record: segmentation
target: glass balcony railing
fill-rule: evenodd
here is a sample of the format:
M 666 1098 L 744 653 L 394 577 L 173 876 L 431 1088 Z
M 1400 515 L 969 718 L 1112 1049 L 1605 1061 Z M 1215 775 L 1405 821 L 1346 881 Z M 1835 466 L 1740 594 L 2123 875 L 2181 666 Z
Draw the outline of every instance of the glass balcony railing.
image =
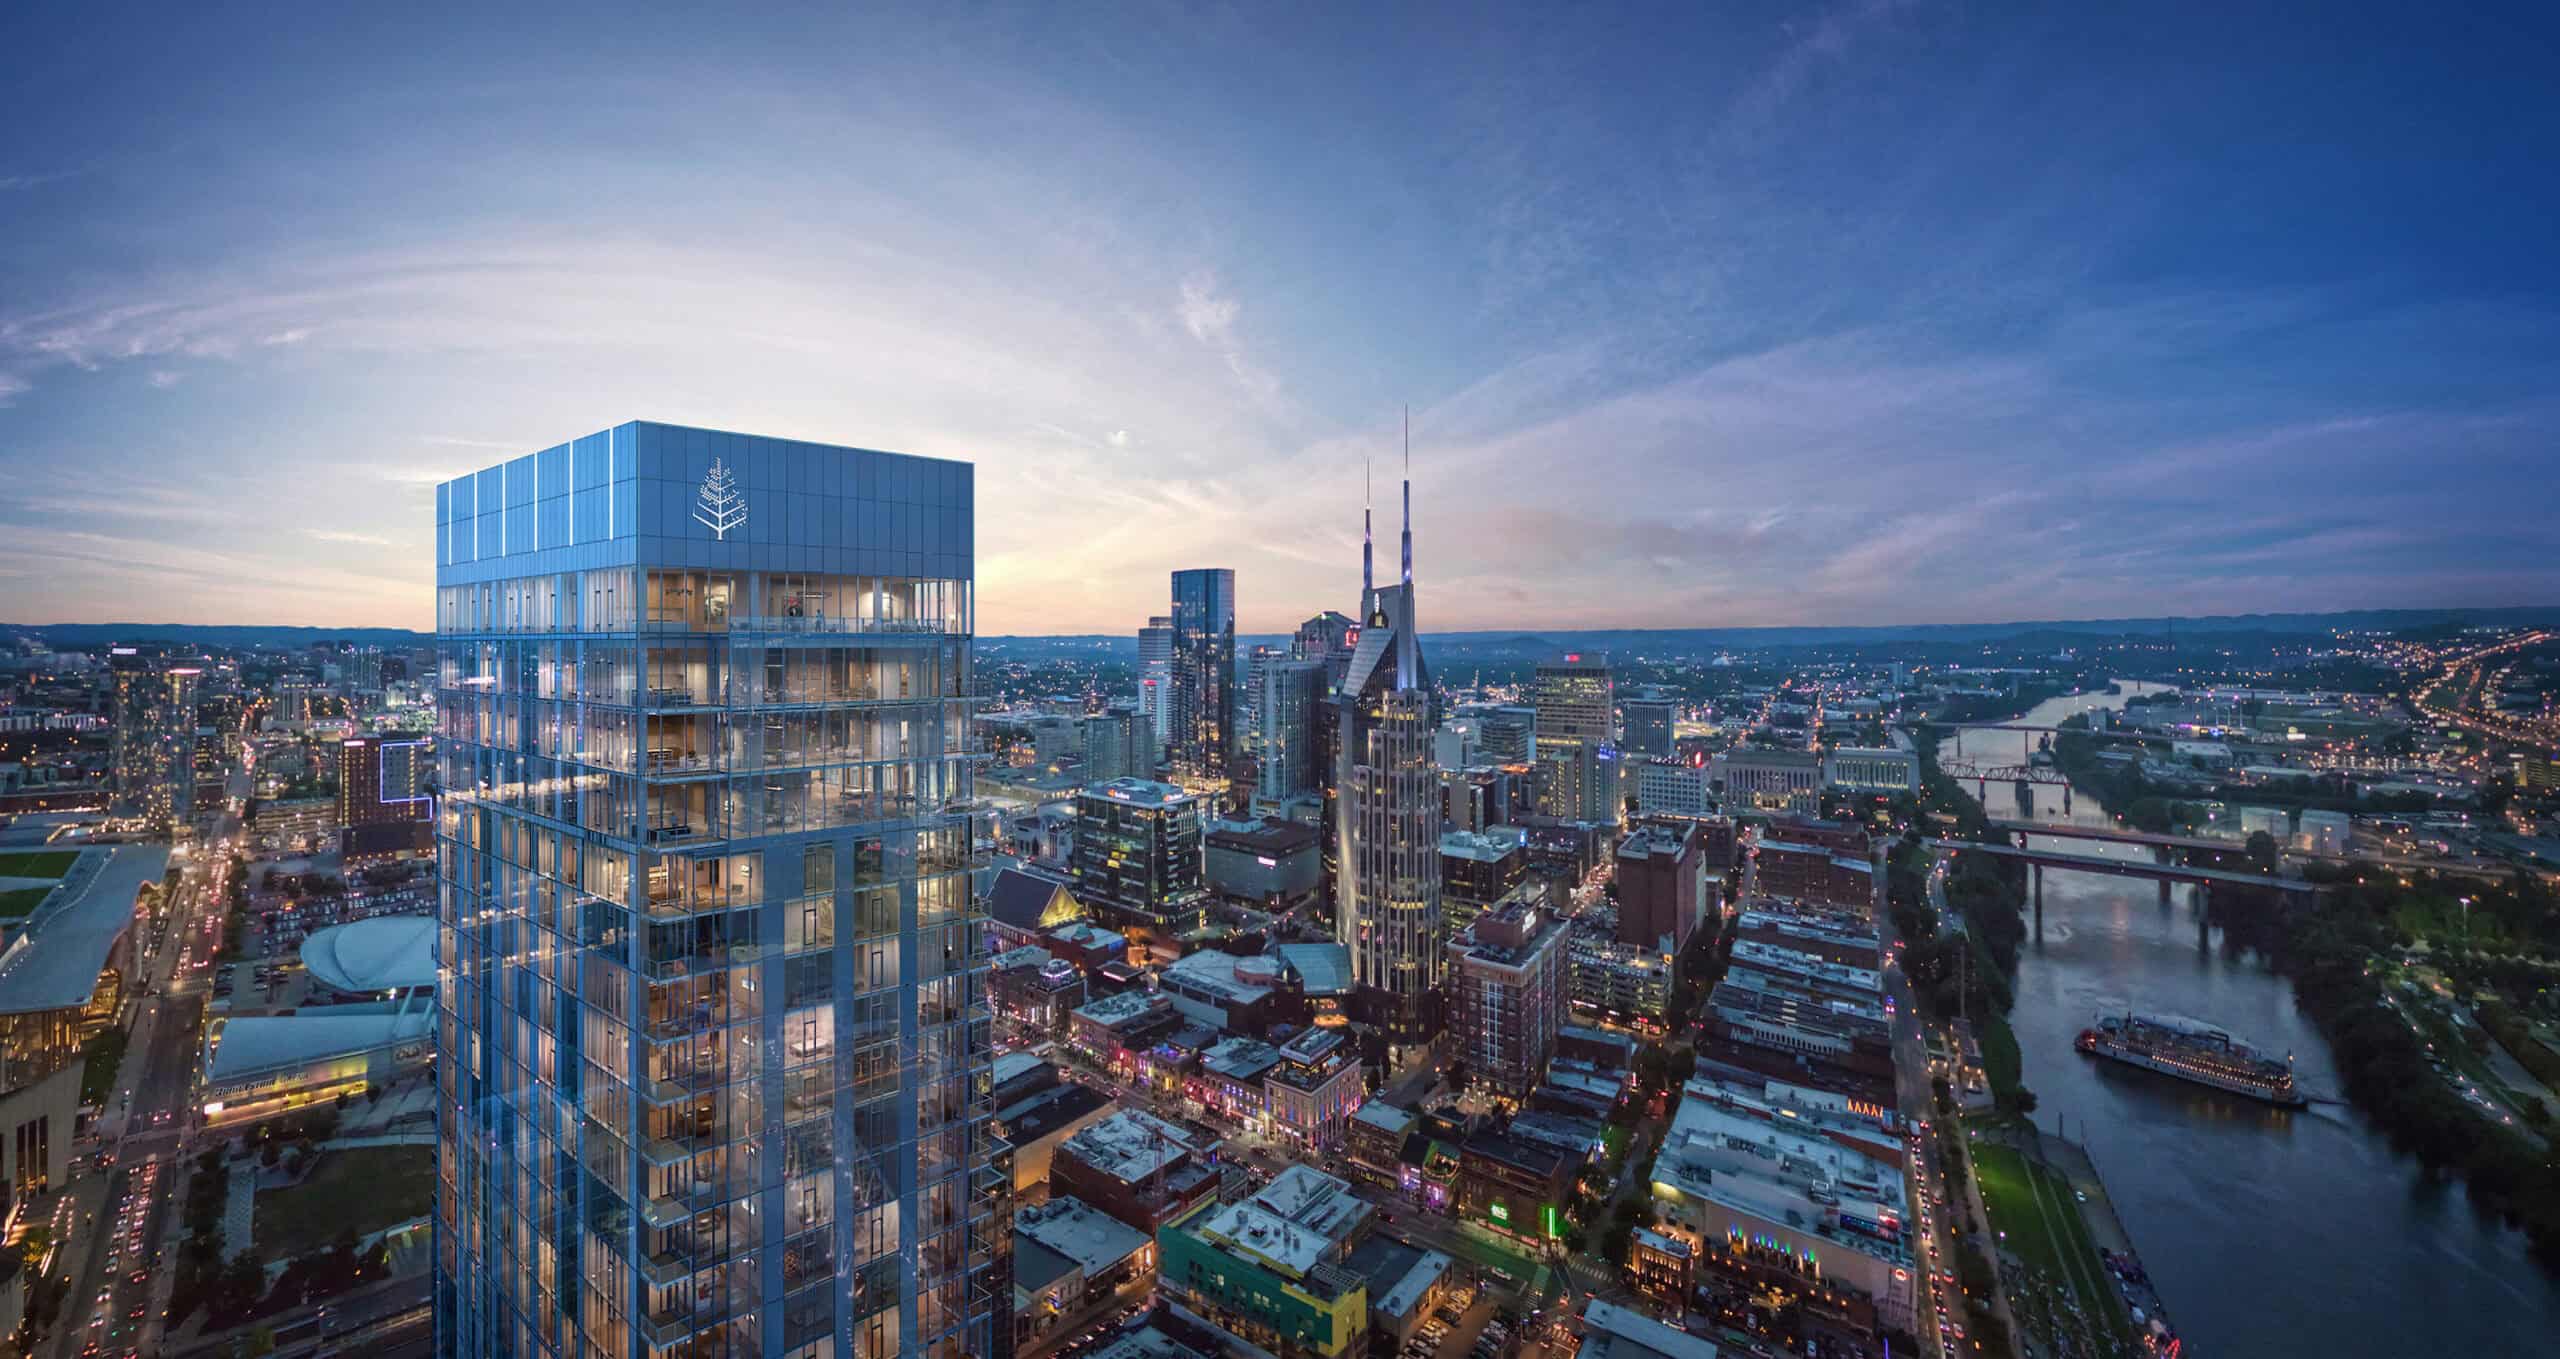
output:
M 785 614 L 781 615 L 731 617 L 727 623 L 727 630 L 734 633 L 845 635 L 938 635 L 958 631 L 957 623 L 937 618 L 862 618 L 839 615 L 813 614 Z

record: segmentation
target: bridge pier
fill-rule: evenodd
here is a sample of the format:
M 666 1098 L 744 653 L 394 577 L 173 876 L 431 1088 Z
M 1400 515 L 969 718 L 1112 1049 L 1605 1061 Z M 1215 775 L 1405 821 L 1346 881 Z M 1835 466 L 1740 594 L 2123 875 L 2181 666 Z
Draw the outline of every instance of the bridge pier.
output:
M 2063 784 L 2062 807 L 2066 820 L 2072 815 L 2072 786 L 2067 780 Z
M 2165 878 L 2157 879 L 2159 906 L 2165 910 L 2171 905 L 2171 882 Z
M 2044 923 L 2044 899 L 2043 890 L 2044 867 L 2040 864 L 2030 864 L 2031 890 L 2035 927 L 2038 934 L 2042 935 Z
M 2197 926 L 2199 950 L 2209 947 L 2209 931 L 2211 892 L 2211 883 L 2198 881 L 2194 888 L 2195 915 Z

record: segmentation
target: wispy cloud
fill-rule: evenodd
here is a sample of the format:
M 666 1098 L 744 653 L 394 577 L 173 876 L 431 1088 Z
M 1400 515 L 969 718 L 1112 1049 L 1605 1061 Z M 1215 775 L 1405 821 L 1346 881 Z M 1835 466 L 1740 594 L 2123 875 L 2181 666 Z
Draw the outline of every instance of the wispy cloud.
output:
M 1222 293 L 1215 275 L 1204 271 L 1182 279 L 1175 314 L 1188 332 L 1199 341 L 1222 349 L 1232 347 L 1234 327 L 1241 308 L 1235 299 Z
M 2532 214 L 2358 214 L 2340 204 L 2510 197 L 2526 166 L 2457 109 L 2329 165 L 2269 140 L 2259 107 L 2375 108 L 2282 18 L 2238 17 L 2248 39 L 2108 43 L 2106 26 L 2193 22 L 2101 16 L 2068 35 L 1958 7 L 1820 0 L 1781 12 L 1666 11 L 1653 22 L 1557 33 L 1536 11 L 1486 9 L 1464 31 L 1230 10 L 1147 24 L 1059 16 L 1038 41 L 972 13 L 922 26 L 866 14 L 859 40 L 916 53 L 848 86 L 793 60 L 847 41 L 844 18 L 814 15 L 793 35 L 637 34 L 633 61 L 600 61 L 542 16 L 489 53 L 471 100 L 448 100 L 458 63 L 331 27 L 311 34 L 310 70 L 367 68 L 378 96 L 318 121 L 291 79 L 203 90 L 145 85 L 152 61 L 112 62 L 79 98 L 24 96 L 47 165 L 82 165 L 196 126 L 258 130 L 258 150 L 1 199 L 12 245 L 0 261 L 0 571 L 73 617 L 146 597 L 213 616 L 428 619 L 427 504 L 438 481 L 633 417 L 968 458 L 977 465 L 980 621 L 991 631 L 1120 630 L 1162 608 L 1170 568 L 1235 566 L 1246 627 L 1268 629 L 1353 600 L 1364 458 L 1392 541 L 1396 408 L 1414 404 L 1417 550 L 1428 626 L 1946 621 L 2213 602 L 2220 611 L 2469 591 L 2560 594 L 2548 546 L 2560 339 Z M 635 70 L 709 40 L 761 62 L 770 78 L 670 105 Z M 279 484 L 328 514 L 263 535 Z M 270 57 L 232 36 L 186 57 L 236 70 Z M 172 33 L 121 35 L 143 57 Z M 49 178 L 14 166 L 0 193 Z

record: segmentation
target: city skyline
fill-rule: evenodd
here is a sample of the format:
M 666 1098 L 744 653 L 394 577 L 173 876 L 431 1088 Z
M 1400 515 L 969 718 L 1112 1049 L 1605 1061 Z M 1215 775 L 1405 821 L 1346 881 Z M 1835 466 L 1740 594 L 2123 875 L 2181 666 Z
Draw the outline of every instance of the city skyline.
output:
M 983 472 L 982 634 L 1126 634 L 1162 608 L 1165 571 L 1205 563 L 1237 571 L 1239 632 L 1268 636 L 1347 596 L 1362 460 L 1391 460 L 1407 402 L 1440 627 L 1852 625 L 2546 603 L 2560 594 L 2542 534 L 2560 494 L 2537 470 L 2560 417 L 2547 396 L 2560 341 L 2534 145 L 2545 126 L 2524 19 L 2381 34 L 2374 16 L 1956 14 L 1925 6 L 1837 5 L 1765 25 L 1686 14 L 1555 34 L 1525 11 L 1266 30 L 1277 18 L 793 21 L 752 35 L 561 18 L 430 25 L 327 15 L 273 36 L 182 11 L 114 27 L 51 14 L 12 17 L 10 50 L 49 54 L 1 93 L 0 216 L 17 248 L 0 267 L 0 576 L 24 601 L 14 619 L 427 627 L 434 484 L 619 418 L 752 430 L 974 461 Z M 2361 58 L 2388 37 L 2388 75 Z

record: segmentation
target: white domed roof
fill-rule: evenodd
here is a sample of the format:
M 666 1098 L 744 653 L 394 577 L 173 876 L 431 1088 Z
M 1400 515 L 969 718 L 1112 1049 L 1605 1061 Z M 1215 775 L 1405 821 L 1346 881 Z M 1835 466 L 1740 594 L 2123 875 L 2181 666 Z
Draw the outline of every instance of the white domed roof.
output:
M 377 917 L 325 928 L 309 936 L 301 945 L 301 958 L 315 979 L 340 991 L 369 992 L 432 985 L 436 979 L 435 955 L 436 921 L 432 916 L 404 915 Z

